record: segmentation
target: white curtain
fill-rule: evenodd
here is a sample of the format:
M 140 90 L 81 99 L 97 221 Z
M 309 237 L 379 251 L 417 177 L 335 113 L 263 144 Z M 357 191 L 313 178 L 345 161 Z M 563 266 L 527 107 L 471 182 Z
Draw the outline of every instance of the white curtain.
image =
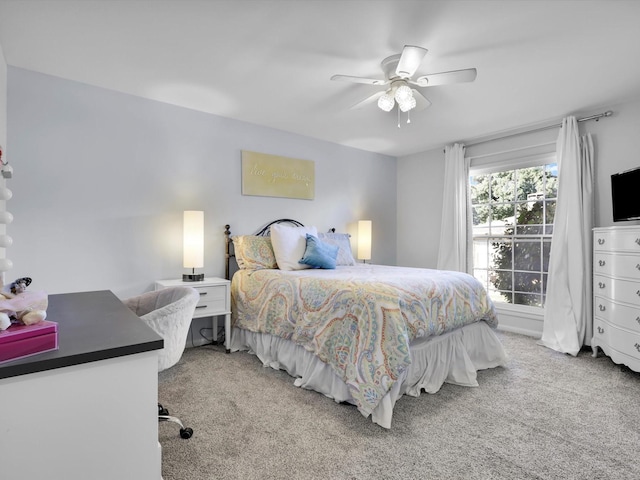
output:
M 470 160 L 464 157 L 465 147 L 461 144 L 445 147 L 445 164 L 444 187 L 441 231 L 437 269 L 470 272 L 472 267 L 470 253 L 472 245 L 471 234 L 471 225 L 469 211 L 469 190 L 468 181 Z
M 590 135 L 580 137 L 576 117 L 568 117 L 563 120 L 556 147 L 558 170 L 558 197 L 554 221 L 548 273 L 547 294 L 544 312 L 543 334 L 539 343 L 549 348 L 576 356 L 584 342 L 592 336 L 591 261 L 592 230 L 593 224 L 593 143 Z

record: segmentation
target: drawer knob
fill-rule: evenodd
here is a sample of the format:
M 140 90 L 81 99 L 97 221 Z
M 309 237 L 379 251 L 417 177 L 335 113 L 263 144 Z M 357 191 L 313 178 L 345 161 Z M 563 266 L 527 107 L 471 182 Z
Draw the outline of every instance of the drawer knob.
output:
M 636 293 L 639 297 L 640 295 L 640 291 L 639 289 Z
M 603 282 L 599 282 L 598 285 L 600 289 L 604 289 L 605 287 L 605 283 Z
M 606 262 L 603 260 L 599 260 L 599 264 L 601 267 L 605 266 Z
M 640 270 L 640 264 L 637 264 L 636 267 L 636 269 Z
M 636 343 L 634 344 L 636 345 L 634 345 L 637 351 L 640 352 L 640 344 Z
M 604 329 L 602 327 L 598 326 L 597 329 L 599 334 L 603 334 L 604 333 Z
M 605 241 L 603 238 L 599 238 L 598 240 L 598 244 L 601 245 L 602 245 L 606 242 Z
M 194 308 L 198 309 L 207 308 L 207 305 L 198 305 Z
M 199 292 L 200 296 L 208 295 L 206 294 L 209 292 L 200 292 L 200 294 Z
M 640 238 L 636 238 L 635 243 L 639 245 L 640 245 Z
M 599 305 L 599 310 L 603 312 L 607 309 L 606 308 L 604 305 L 600 304 Z
M 640 317 L 639 315 L 636 319 L 636 321 L 639 325 L 640 323 Z

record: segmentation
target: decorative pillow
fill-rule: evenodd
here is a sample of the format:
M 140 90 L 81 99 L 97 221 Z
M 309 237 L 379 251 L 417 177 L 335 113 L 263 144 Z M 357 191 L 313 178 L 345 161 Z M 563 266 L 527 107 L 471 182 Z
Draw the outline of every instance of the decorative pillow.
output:
M 345 233 L 319 233 L 318 238 L 325 243 L 339 246 L 338 255 L 336 261 L 336 265 L 341 266 L 348 266 L 357 265 L 353 255 L 350 242 L 350 235 Z
M 275 224 L 270 226 L 270 232 L 271 240 L 278 268 L 282 270 L 299 270 L 311 267 L 308 265 L 299 263 L 299 261 L 304 255 L 306 248 L 306 235 L 307 233 L 317 237 L 317 230 L 315 226 L 307 227 L 294 227 L 281 224 Z
M 240 269 L 274 269 L 278 268 L 275 255 L 272 246 L 271 239 L 267 237 L 248 235 L 243 236 L 232 236 L 236 260 Z
M 302 258 L 299 262 L 303 264 L 308 265 L 314 268 L 331 269 L 336 269 L 336 260 L 339 248 L 337 245 L 333 245 L 321 241 L 316 237 L 306 233 L 306 249 Z

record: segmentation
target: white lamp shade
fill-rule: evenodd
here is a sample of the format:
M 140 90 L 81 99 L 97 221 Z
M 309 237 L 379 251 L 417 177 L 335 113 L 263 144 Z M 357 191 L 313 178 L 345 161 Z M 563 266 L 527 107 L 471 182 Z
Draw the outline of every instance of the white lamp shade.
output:
M 358 222 L 358 232 L 357 255 L 358 259 L 363 260 L 371 260 L 372 230 L 372 221 L 368 220 L 362 220 Z
M 183 266 L 186 268 L 203 268 L 204 260 L 204 211 L 184 211 L 183 244 Z

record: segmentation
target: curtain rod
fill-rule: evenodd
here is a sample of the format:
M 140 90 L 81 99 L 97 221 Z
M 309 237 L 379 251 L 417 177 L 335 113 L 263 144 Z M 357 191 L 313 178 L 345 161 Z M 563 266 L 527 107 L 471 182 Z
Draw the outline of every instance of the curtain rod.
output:
M 501 136 L 475 142 L 465 144 L 465 147 L 473 146 L 491 141 L 498 140 L 514 136 L 542 131 L 554 128 L 559 128 L 562 126 L 562 122 L 558 124 L 550 125 L 524 131 L 507 134 Z M 602 113 L 593 115 L 586 117 L 577 119 L 577 122 L 582 122 L 591 120 L 595 120 L 597 121 L 601 118 L 605 117 L 609 117 L 613 115 L 613 111 L 609 110 Z

